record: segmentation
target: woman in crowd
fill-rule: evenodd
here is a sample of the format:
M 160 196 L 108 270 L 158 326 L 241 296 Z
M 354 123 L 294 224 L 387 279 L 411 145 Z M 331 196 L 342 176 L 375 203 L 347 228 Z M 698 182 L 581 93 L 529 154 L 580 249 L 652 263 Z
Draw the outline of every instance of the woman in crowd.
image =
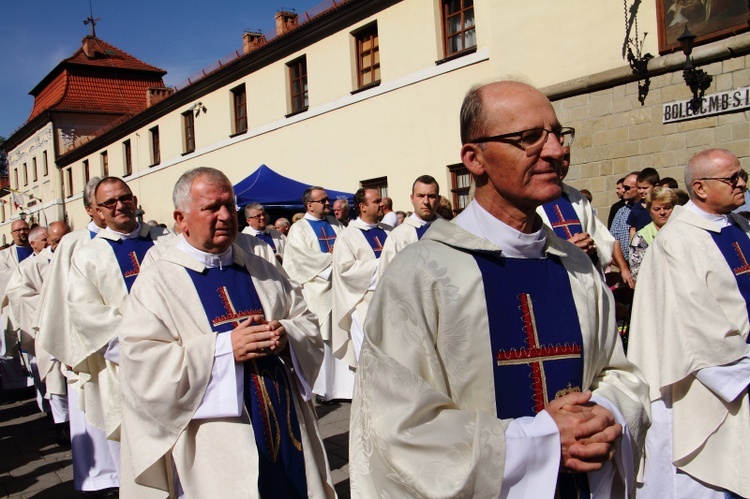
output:
M 646 200 L 646 206 L 653 221 L 637 232 L 631 241 L 630 246 L 630 253 L 629 260 L 630 268 L 634 281 L 637 279 L 639 269 L 647 248 L 661 228 L 667 221 L 677 203 L 677 196 L 674 190 L 668 187 L 662 187 L 656 186 Z

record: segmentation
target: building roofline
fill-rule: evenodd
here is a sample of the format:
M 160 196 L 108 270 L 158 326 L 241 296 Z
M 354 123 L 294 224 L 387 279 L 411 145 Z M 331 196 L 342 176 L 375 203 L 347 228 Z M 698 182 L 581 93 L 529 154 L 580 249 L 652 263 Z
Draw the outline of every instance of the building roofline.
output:
M 63 168 L 101 149 L 103 145 L 111 143 L 138 130 L 156 119 L 191 103 L 206 94 L 235 82 L 241 78 L 303 49 L 324 38 L 402 1 L 403 0 L 351 0 L 326 13 L 301 25 L 289 33 L 275 37 L 267 43 L 220 68 L 143 111 L 124 123 L 59 156 L 56 166 Z

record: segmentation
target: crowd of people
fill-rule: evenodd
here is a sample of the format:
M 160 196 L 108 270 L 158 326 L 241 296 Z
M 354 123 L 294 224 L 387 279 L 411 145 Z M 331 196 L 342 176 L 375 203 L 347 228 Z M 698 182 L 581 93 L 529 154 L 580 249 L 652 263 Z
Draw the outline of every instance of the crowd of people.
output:
M 750 479 L 742 470 L 750 430 L 748 334 L 750 330 L 750 224 L 734 212 L 744 205 L 748 177 L 734 153 L 712 148 L 692 156 L 685 169 L 685 193 L 651 167 L 629 174 L 616 184 L 619 198 L 606 225 L 596 215 L 589 196 L 566 183 L 576 131 L 560 124 L 548 98 L 526 83 L 503 81 L 475 87 L 465 95 L 460 114 L 461 160 L 472 176 L 471 201 L 454 220 L 435 178 L 422 174 L 411 183 L 411 213 L 399 212 L 377 189 L 359 188 L 352 200 L 330 199 L 323 186 L 309 186 L 301 200 L 304 213 L 271 221 L 263 205 L 251 202 L 238 213 L 231 181 L 218 169 L 203 166 L 185 172 L 173 187 L 174 227 L 138 222 L 137 201 L 126 182 L 116 177 L 93 178 L 82 196 L 91 222 L 73 233 L 64 221 L 31 228 L 22 219 L 12 222 L 13 245 L 0 252 L 0 286 L 3 290 L 3 385 L 23 370 L 34 383 L 40 410 L 51 413 L 62 442 L 72 445 L 75 489 L 100 492 L 105 497 L 332 497 L 336 496 L 314 405 L 350 399 L 350 487 L 353 497 L 750 497 Z M 624 305 L 630 327 L 627 354 L 616 323 Z M 617 303 L 611 289 L 635 289 L 628 304 Z

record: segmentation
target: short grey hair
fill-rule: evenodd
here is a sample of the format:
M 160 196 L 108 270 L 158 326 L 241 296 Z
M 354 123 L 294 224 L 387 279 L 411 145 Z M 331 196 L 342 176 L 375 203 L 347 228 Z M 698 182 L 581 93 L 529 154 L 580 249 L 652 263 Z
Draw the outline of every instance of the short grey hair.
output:
M 95 193 L 96 189 L 101 181 L 101 177 L 95 176 L 90 179 L 84 187 L 83 198 L 84 207 L 89 208 L 94 204 L 95 198 Z
M 694 181 L 707 177 L 712 175 L 711 171 L 714 164 L 714 154 L 720 152 L 735 157 L 734 153 L 726 149 L 716 148 L 712 148 L 697 153 L 691 157 L 685 169 L 684 177 L 684 181 L 686 189 L 690 198 L 693 199 L 695 195 L 692 185 Z
M 265 213 L 265 210 L 263 205 L 259 203 L 251 203 L 247 205 L 246 205 L 244 209 L 244 214 L 245 218 L 251 217 L 250 216 L 251 209 L 252 210 L 260 210 L 260 211 Z
M 36 226 L 31 229 L 28 235 L 28 241 L 36 241 L 43 237 L 43 233 L 46 234 L 48 233 L 48 228 L 45 226 Z
M 283 217 L 281 217 L 275 221 L 275 224 L 278 223 L 283 225 L 289 227 L 291 224 L 289 220 Z
M 234 197 L 233 186 L 226 175 L 219 170 L 211 167 L 197 167 L 182 174 L 176 183 L 174 187 L 172 198 L 175 209 L 187 213 L 190 201 L 190 191 L 194 181 L 200 178 L 205 178 L 212 183 L 222 183 L 229 186 Z

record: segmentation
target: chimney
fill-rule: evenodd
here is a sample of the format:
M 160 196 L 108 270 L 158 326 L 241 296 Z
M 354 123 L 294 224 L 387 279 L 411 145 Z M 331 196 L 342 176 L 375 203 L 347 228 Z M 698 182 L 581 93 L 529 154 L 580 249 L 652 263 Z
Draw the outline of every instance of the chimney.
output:
M 90 35 L 88 35 L 83 38 L 82 43 L 82 48 L 83 52 L 87 58 L 91 59 L 95 58 L 95 42 L 96 38 Z
M 276 32 L 277 36 L 282 35 L 292 30 L 298 26 L 298 16 L 295 12 L 285 11 L 278 11 L 275 16 Z
M 265 43 L 265 37 L 262 33 L 258 32 L 247 31 L 243 33 L 243 47 L 244 55 L 256 49 Z
M 173 87 L 151 87 L 147 89 L 147 107 L 150 107 L 155 104 L 161 101 L 170 96 L 173 92 Z

